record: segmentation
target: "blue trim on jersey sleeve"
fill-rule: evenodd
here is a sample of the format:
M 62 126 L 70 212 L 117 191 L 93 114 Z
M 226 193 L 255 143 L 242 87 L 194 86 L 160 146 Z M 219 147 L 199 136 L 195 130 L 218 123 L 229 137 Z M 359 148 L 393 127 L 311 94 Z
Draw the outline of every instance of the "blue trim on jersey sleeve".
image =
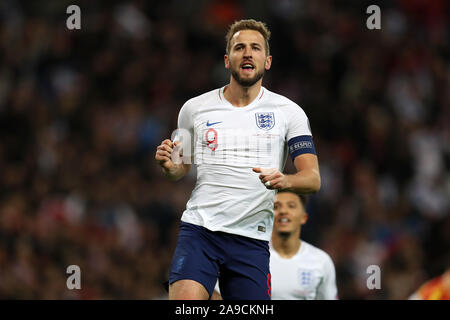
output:
M 312 154 L 316 154 L 316 153 L 313 141 L 312 136 L 307 135 L 303 135 L 301 136 L 293 137 L 288 141 L 289 151 L 292 161 L 298 156 L 302 154 L 310 153 Z

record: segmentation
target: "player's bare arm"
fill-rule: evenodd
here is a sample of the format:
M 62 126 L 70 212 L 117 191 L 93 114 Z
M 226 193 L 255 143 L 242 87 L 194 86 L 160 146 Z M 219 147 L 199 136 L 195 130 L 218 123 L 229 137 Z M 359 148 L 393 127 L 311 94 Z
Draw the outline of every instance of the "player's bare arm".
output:
M 165 139 L 158 147 L 155 155 L 155 159 L 161 167 L 164 174 L 171 180 L 175 181 L 181 179 L 184 175 L 188 173 L 192 165 L 183 163 L 176 164 L 172 159 L 172 154 L 178 153 L 178 155 L 181 155 L 180 142 L 177 141 L 173 143 L 170 139 Z
M 261 173 L 259 177 L 262 183 L 269 189 L 283 189 L 292 191 L 298 193 L 314 193 L 320 190 L 321 181 L 318 163 L 318 159 L 316 155 L 307 153 L 297 156 L 294 161 L 297 172 L 296 174 L 287 175 L 282 173 L 278 170 L 274 169 L 271 171 L 265 171 L 260 168 L 253 168 L 253 171 L 257 173 Z

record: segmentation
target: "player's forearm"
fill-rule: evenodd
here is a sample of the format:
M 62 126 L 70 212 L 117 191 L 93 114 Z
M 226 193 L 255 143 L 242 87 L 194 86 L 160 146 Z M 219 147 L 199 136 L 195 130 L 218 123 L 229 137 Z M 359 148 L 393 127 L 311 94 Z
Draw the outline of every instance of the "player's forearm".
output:
M 191 166 L 190 164 L 186 164 L 180 163 L 182 164 L 174 165 L 172 168 L 168 169 L 162 168 L 162 170 L 165 175 L 168 179 L 172 181 L 176 181 L 180 179 L 189 172 Z
M 286 176 L 288 181 L 288 186 L 287 190 L 289 190 L 298 193 L 314 193 L 320 190 L 321 184 L 321 180 L 319 171 L 314 169 L 308 170 L 303 170 L 294 174 Z

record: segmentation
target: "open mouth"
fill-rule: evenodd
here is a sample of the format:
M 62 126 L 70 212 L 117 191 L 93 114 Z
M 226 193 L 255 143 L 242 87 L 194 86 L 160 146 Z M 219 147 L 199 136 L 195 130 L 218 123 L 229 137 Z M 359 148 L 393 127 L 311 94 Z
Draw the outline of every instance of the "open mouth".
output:
M 291 220 L 285 217 L 278 219 L 278 222 L 281 224 L 285 224 L 290 222 Z
M 255 68 L 253 64 L 249 63 L 245 63 L 240 67 L 244 70 L 249 70 L 247 71 L 254 70 L 254 68 Z

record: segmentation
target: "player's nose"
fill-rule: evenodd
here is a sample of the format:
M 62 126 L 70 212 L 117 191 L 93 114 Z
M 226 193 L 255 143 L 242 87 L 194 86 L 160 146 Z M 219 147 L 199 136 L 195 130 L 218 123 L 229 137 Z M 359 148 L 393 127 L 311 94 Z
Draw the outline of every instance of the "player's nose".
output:
M 286 210 L 283 208 L 278 208 L 277 211 L 277 216 L 280 217 L 286 217 L 288 214 L 287 210 Z
M 244 53 L 244 58 L 251 58 L 252 56 L 252 51 L 250 47 L 248 46 L 247 45 L 244 49 L 243 55 Z

